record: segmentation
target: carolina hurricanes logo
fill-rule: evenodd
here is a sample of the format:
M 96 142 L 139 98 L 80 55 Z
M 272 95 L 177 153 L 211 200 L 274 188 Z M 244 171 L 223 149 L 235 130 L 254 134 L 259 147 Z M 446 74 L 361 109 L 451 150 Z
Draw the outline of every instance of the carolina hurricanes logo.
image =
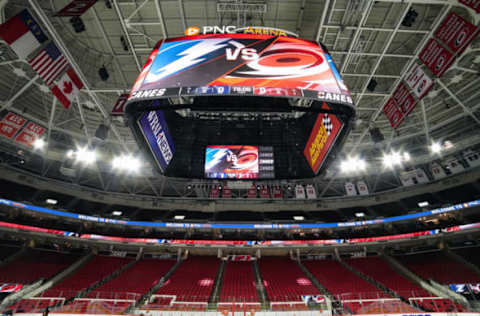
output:
M 228 76 L 232 78 L 251 78 L 280 79 L 306 77 L 327 71 L 329 68 L 321 52 L 315 47 L 309 47 L 305 45 L 293 43 L 277 43 L 263 52 L 261 57 L 248 63 Z
M 68 81 L 67 81 L 63 83 L 63 91 L 65 94 L 69 94 L 72 93 L 73 89 L 73 85 L 72 82 Z

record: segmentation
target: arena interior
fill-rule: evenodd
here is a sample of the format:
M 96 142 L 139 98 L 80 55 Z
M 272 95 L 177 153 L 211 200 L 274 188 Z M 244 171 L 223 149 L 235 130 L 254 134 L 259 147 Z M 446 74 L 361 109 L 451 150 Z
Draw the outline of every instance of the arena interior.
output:
M 99 315 L 190 316 L 437 315 L 480 315 L 480 35 L 480 0 L 0 0 L 0 312 L 4 315 Z

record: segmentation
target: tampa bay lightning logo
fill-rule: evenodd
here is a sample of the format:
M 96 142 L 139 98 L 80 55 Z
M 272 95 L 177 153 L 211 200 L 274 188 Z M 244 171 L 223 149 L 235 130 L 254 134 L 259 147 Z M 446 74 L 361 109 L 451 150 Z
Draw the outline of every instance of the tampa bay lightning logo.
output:
M 201 63 L 206 60 L 209 60 L 217 56 L 224 54 L 224 50 L 221 49 L 230 45 L 228 42 L 232 39 L 226 38 L 219 38 L 217 39 L 195 40 L 176 42 L 168 42 L 163 44 L 146 78 L 144 83 L 149 83 L 154 82 L 191 68 Z

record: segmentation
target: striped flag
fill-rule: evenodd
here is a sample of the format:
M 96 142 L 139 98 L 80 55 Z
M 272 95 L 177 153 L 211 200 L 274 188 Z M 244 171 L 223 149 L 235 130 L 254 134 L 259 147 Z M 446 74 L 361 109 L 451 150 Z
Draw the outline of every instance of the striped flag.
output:
M 48 39 L 38 24 L 33 18 L 27 9 L 25 9 L 4 23 L 0 25 L 0 37 L 9 44 L 9 45 L 21 59 L 25 59 L 39 47 L 44 42 Z
M 68 62 L 64 55 L 58 49 L 52 41 L 32 59 L 28 62 L 38 74 L 45 82 L 47 85 L 51 85 L 56 78 L 69 66 Z

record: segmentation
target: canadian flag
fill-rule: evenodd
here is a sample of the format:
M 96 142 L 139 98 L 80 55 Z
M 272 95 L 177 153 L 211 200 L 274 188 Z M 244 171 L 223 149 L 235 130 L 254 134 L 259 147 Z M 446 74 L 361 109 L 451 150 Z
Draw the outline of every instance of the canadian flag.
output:
M 52 89 L 52 93 L 56 96 L 66 109 L 68 109 L 73 100 L 74 97 L 78 95 L 79 91 L 83 86 L 82 82 L 72 68 L 70 67 L 57 83 Z

